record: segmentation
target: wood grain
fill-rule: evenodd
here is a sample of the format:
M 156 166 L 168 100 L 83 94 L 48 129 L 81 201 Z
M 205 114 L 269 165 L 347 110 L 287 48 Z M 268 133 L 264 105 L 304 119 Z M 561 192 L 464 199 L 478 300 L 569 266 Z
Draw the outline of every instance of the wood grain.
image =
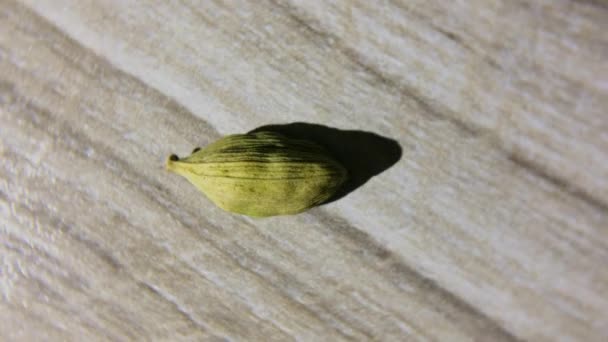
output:
M 365 340 L 602 341 L 608 334 L 608 117 L 608 7 L 603 1 L 359 1 L 183 1 L 0 0 L 0 216 L 1 268 L 0 335 L 3 340 L 173 340 L 322 341 Z M 162 161 L 171 153 L 185 154 L 224 135 L 245 132 L 262 125 L 299 121 L 318 123 L 338 128 L 371 131 L 398 141 L 404 152 L 399 162 L 342 199 L 299 216 L 253 219 L 222 212 L 182 179 L 165 172 Z

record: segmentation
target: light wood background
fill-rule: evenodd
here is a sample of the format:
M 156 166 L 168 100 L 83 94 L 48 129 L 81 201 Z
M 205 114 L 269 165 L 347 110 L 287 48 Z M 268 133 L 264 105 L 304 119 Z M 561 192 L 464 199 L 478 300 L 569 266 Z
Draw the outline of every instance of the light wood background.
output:
M 0 337 L 4 340 L 78 340 L 339 341 L 343 340 L 416 341 L 607 341 L 608 323 L 608 4 L 600 0 L 479 0 L 459 1 L 397 0 L 273 1 L 0 0 Z M 226 134 L 247 132 L 259 125 L 295 122 L 317 123 L 337 128 L 370 131 L 397 140 L 403 149 L 402 160 L 341 200 L 296 216 L 254 219 L 222 212 L 183 179 L 163 170 L 163 162 L 170 153 L 183 155 Z

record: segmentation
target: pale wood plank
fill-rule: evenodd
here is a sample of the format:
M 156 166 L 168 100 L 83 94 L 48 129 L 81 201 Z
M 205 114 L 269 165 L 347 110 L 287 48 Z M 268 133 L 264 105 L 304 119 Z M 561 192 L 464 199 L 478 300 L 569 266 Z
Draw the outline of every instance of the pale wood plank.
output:
M 539 27 L 518 26 L 525 41 L 539 32 L 555 32 L 560 43 L 579 39 L 580 46 L 572 53 L 559 44 L 553 48 L 572 68 L 555 68 L 542 54 L 532 55 L 536 60 L 501 69 L 507 59 L 526 55 L 522 52 L 508 55 L 486 35 L 501 7 L 532 19 L 520 3 L 467 12 L 464 6 L 453 21 L 439 26 L 434 18 L 446 18 L 444 6 L 389 3 L 383 12 L 361 2 L 330 6 L 323 2 L 1 1 L 2 315 L 23 319 L 2 321 L 0 329 L 15 339 L 36 339 L 33 330 L 49 331 L 49 338 L 207 340 L 601 340 L 608 332 L 608 273 L 601 266 L 608 260 L 608 214 L 605 207 L 604 66 L 593 52 L 603 53 L 605 8 L 576 2 L 540 12 Z M 339 202 L 293 217 L 253 220 L 223 213 L 183 181 L 163 172 L 162 161 L 171 151 L 182 154 L 226 134 L 251 129 L 262 124 L 308 120 L 342 128 L 371 130 L 398 140 L 404 151 L 403 160 Z M 584 128 L 571 130 L 571 103 L 581 94 L 564 88 L 565 103 L 544 98 L 538 84 L 556 90 L 562 82 L 580 84 L 588 99 L 572 114 Z M 422 40 L 405 51 L 390 40 L 409 36 L 446 35 L 448 28 L 467 33 L 459 44 Z M 508 97 L 492 87 L 486 99 L 483 90 L 507 74 L 515 78 L 509 82 L 532 82 L 531 88 L 511 88 Z M 583 37 L 561 28 L 559 20 L 578 23 L 589 30 Z M 534 97 L 530 108 L 507 106 L 508 99 Z M 493 60 L 481 75 L 467 78 L 483 57 Z M 368 24 L 343 31 L 339 25 L 354 18 Z M 419 63 L 432 77 L 409 76 Z M 524 126 L 500 123 L 500 112 Z M 591 67 L 578 74 L 574 65 L 584 62 Z M 520 80 L 515 77 L 534 71 L 536 78 Z M 460 61 L 461 69 L 447 69 L 449 62 Z M 493 106 L 491 119 L 480 114 Z M 557 149 L 564 152 L 557 159 L 550 152 Z

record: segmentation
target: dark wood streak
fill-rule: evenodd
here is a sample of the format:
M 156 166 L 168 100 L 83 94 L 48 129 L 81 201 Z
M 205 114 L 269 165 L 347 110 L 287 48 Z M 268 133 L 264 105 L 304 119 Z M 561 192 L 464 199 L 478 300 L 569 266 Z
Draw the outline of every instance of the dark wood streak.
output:
M 608 10 L 608 1 L 604 0 L 568 0 L 573 3 L 578 3 L 586 5 L 590 5 L 596 9 L 604 10 L 604 11 Z
M 608 212 L 608 203 L 604 203 L 603 201 L 564 179 L 559 176 L 552 173 L 540 164 L 532 160 L 527 159 L 520 155 L 514 153 L 508 155 L 508 159 L 520 168 L 550 183 L 555 187 L 564 191 L 573 197 L 578 199 L 585 203 L 590 205 L 602 212 Z

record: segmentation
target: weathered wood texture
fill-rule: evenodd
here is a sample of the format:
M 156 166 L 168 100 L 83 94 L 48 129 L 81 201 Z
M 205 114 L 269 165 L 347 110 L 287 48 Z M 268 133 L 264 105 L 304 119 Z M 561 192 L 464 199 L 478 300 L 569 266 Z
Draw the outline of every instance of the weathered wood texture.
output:
M 430 340 L 466 340 L 605 341 L 608 329 L 608 6 L 602 1 L 551 0 L 441 1 L 332 1 L 0 0 L 0 194 L 1 228 L 0 337 L 4 340 L 247 340 L 251 341 Z M 313 122 L 339 128 L 372 131 L 399 141 L 404 154 L 397 164 L 341 200 L 297 216 L 255 220 L 220 211 L 183 179 L 163 171 L 163 160 L 171 153 L 185 154 L 226 134 L 244 132 L 261 125 L 297 121 Z

